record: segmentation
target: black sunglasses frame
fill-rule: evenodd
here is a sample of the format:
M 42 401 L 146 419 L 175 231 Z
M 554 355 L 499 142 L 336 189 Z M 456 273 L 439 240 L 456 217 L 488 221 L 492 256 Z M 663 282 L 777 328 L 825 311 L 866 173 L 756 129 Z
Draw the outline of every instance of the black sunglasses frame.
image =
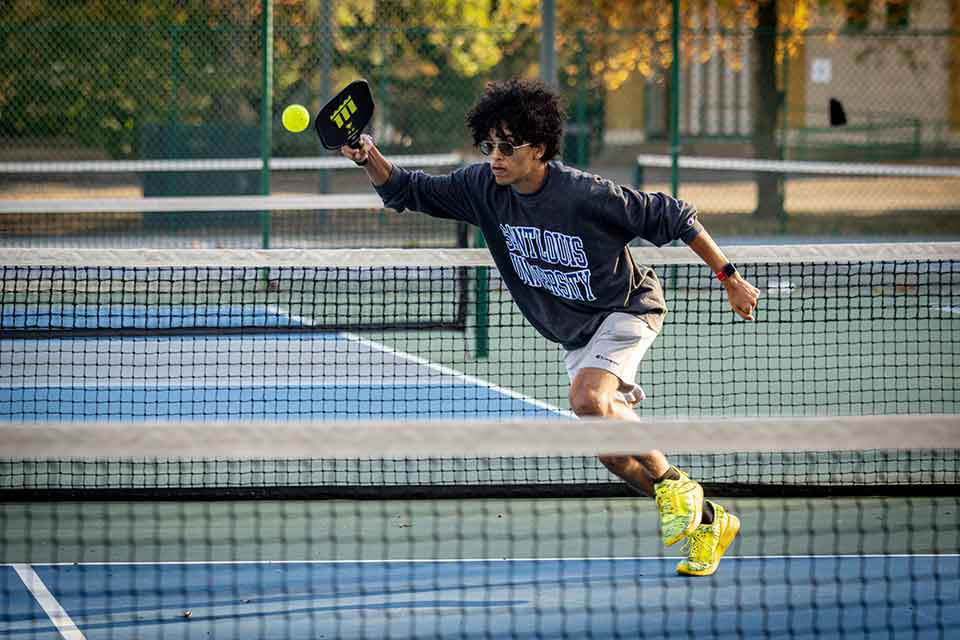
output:
M 478 143 L 478 150 L 485 156 L 491 156 L 495 148 L 504 156 L 507 157 L 513 156 L 516 150 L 521 148 L 530 146 L 532 143 L 526 143 L 519 145 L 514 145 L 508 142 L 495 142 L 487 140 Z

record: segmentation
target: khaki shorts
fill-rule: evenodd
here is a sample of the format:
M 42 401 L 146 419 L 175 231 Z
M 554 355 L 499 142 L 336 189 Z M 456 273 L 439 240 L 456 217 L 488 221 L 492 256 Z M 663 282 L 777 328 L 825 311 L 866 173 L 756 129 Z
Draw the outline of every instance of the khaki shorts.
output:
M 658 335 L 644 320 L 632 314 L 616 312 L 607 316 L 591 339 L 589 343 L 583 347 L 566 353 L 565 363 L 571 382 L 582 368 L 596 368 L 612 372 L 621 381 L 616 397 L 630 406 L 636 405 L 647 396 L 636 382 L 636 373 L 643 357 Z

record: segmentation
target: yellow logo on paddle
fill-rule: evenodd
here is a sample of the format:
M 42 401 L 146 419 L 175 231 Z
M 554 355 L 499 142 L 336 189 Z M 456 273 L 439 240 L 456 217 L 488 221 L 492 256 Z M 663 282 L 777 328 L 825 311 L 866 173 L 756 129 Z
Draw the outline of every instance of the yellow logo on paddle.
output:
M 354 128 L 350 116 L 358 110 L 351 96 L 347 97 L 331 116 L 331 120 L 335 122 L 339 129 L 346 127 L 349 131 Z

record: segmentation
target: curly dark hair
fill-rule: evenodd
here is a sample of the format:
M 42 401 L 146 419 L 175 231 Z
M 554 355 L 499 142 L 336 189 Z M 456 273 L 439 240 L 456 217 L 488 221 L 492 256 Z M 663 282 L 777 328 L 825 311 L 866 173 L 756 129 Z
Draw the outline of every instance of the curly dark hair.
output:
M 544 144 L 546 148 L 542 161 L 549 161 L 558 154 L 562 137 L 565 115 L 557 93 L 539 80 L 513 79 L 502 82 L 490 82 L 476 103 L 466 115 L 466 123 L 472 134 L 475 145 L 487 139 L 491 129 L 495 129 L 500 137 L 506 138 L 503 125 L 507 127 L 515 144 Z

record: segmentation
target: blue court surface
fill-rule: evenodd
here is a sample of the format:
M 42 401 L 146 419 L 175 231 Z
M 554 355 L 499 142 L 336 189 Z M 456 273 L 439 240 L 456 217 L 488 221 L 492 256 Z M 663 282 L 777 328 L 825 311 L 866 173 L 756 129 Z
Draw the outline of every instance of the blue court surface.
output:
M 4 373 L 0 389 L 0 419 L 23 421 L 184 419 L 197 420 L 274 419 L 395 419 L 521 417 L 555 417 L 564 412 L 551 404 L 364 337 L 344 332 L 324 334 L 162 337 L 130 337 L 122 339 L 74 338 L 12 340 L 3 345 Z
M 86 638 L 256 637 L 261 638 L 420 637 L 696 637 L 705 631 L 720 638 L 771 635 L 935 638 L 960 624 L 960 602 L 957 597 L 960 556 L 909 556 L 727 557 L 719 572 L 710 578 L 686 579 L 673 575 L 674 558 L 657 558 L 348 562 L 7 565 L 2 574 L 3 591 L 7 593 L 0 636 L 60 639 L 74 626 Z
M 439 355 L 428 351 L 443 345 L 442 336 L 421 330 L 408 333 L 404 341 L 426 351 L 421 354 L 408 353 L 373 339 L 347 332 L 307 332 L 276 335 L 256 334 L 256 328 L 305 328 L 307 319 L 270 305 L 108 304 L 7 305 L 0 312 L 4 328 L 42 330 L 47 328 L 169 330 L 187 327 L 210 330 L 209 334 L 184 336 L 106 337 L 19 339 L 0 342 L 3 371 L 0 377 L 0 420 L 33 421 L 87 420 L 392 419 L 523 417 L 555 417 L 562 412 L 558 407 L 435 362 Z M 250 334 L 217 335 L 217 328 L 252 327 Z
M 261 305 L 234 306 L 214 304 L 108 304 L 42 304 L 18 306 L 14 305 L 0 309 L 0 321 L 3 327 L 11 329 L 44 329 L 58 327 L 74 329 L 122 329 L 133 328 L 146 329 L 206 328 L 214 330 L 220 328 L 253 327 L 271 328 L 278 327 L 298 328 L 303 324 L 279 309 Z

